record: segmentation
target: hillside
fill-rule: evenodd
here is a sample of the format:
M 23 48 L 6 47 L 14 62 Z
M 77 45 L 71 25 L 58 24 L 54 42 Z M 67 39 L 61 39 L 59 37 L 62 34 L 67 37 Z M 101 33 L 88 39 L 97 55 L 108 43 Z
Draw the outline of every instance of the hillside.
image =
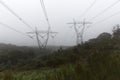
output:
M 1 71 L 1 79 L 6 80 L 50 80 L 120 80 L 120 36 L 120 27 L 117 27 L 113 32 L 112 34 L 107 33 L 103 33 L 101 34 L 96 38 L 92 39 L 88 41 L 83 44 L 72 47 L 65 49 L 59 48 L 58 50 L 43 56 L 38 56 L 34 55 L 34 52 L 29 51 L 24 53 L 17 51 L 18 52 L 14 51 L 10 53 L 13 55 L 15 55 L 17 52 L 17 56 L 12 56 L 7 54 L 8 55 L 7 62 L 3 58 L 0 65 L 2 73 Z M 21 54 L 24 54 L 24 57 L 23 55 L 20 57 Z

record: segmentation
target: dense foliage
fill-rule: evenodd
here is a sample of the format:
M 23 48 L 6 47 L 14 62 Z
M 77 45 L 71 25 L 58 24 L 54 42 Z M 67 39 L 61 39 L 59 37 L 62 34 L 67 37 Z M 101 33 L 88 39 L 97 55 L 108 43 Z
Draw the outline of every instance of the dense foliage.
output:
M 10 69 L 0 73 L 0 79 L 7 80 L 120 80 L 120 36 L 120 26 L 118 25 L 113 29 L 113 33 L 111 34 L 107 33 L 103 33 L 98 36 L 97 38 L 93 39 L 90 40 L 81 45 L 78 45 L 74 47 L 69 48 L 64 50 L 61 48 L 59 50 L 52 53 L 46 54 L 48 55 L 40 56 L 36 55 L 33 51 L 28 50 L 24 52 L 17 50 L 7 51 L 9 52 L 1 55 L 0 56 L 0 64 L 1 70 Z M 8 66 L 7 65 L 9 65 L 9 69 Z M 1 69 L 4 68 L 6 69 Z

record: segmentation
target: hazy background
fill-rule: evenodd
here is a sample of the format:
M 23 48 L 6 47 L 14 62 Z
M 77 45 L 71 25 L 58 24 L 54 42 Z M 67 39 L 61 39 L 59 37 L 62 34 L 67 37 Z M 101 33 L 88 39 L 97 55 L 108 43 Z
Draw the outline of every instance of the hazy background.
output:
M 72 26 L 67 24 L 67 23 L 72 21 L 74 17 L 77 20 L 75 21 L 79 21 L 83 20 L 80 16 L 91 4 L 94 0 L 44 0 L 45 4 L 48 14 L 49 19 L 52 26 L 52 30 L 58 32 L 60 32 L 59 33 L 54 40 L 50 38 L 49 45 L 65 45 L 69 46 L 77 44 L 74 42 L 76 41 L 75 36 L 74 29 L 69 26 Z M 20 16 L 28 23 L 32 26 L 33 26 L 33 28 L 37 26 L 39 30 L 46 30 L 48 27 L 46 23 L 44 15 L 42 11 L 41 5 L 39 0 L 1 0 L 4 2 L 14 11 Z M 0 43 L 9 43 L 19 45 L 24 45 L 31 46 L 36 45 L 36 42 L 35 42 L 31 39 L 27 37 L 13 31 L 5 27 L 0 25 Z M 112 32 L 112 30 L 113 26 L 120 23 L 120 15 L 117 15 L 103 22 L 99 23 L 95 25 L 91 25 L 86 31 L 84 35 L 84 40 L 87 40 L 94 37 L 98 36 L 100 33 L 105 32 Z M 4 7 L 0 4 L 0 22 L 2 22 L 20 31 L 25 33 L 30 31 L 32 30 L 27 27 L 21 22 Z M 113 3 L 118 0 L 98 0 L 96 3 L 83 18 L 84 18 L 85 16 L 86 20 L 88 20 L 100 12 Z M 103 14 L 95 19 L 96 20 L 91 21 L 93 24 L 119 11 L 120 11 L 120 2 Z

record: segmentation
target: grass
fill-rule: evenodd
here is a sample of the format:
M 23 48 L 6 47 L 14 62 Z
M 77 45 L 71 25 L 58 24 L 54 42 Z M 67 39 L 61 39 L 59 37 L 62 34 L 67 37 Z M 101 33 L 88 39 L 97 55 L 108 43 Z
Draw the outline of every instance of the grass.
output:
M 113 55 L 115 56 L 110 56 L 113 58 L 108 60 L 110 61 L 107 61 L 107 64 L 103 62 L 106 62 L 104 61 L 98 60 L 97 64 L 98 63 L 100 64 L 96 65 L 96 58 L 95 61 L 93 60 L 92 64 L 87 64 L 77 63 L 73 65 L 67 65 L 59 67 L 60 68 L 45 70 L 37 70 L 31 71 L 15 72 L 10 71 L 12 70 L 5 71 L 0 73 L 0 80 L 120 80 L 120 72 L 119 68 L 120 64 L 117 63 L 120 61 L 120 60 L 117 60 L 120 59 L 118 56 L 118 55 Z M 113 60 L 114 59 L 113 63 L 111 60 Z M 115 57 L 117 56 L 117 58 Z M 103 59 L 102 57 L 101 59 Z
M 71 66 L 66 66 L 64 67 L 63 67 L 51 70 L 43 70 L 45 71 L 38 70 L 32 71 L 18 72 L 16 73 L 15 71 L 14 73 L 11 71 L 7 71 L 1 72 L 0 76 L 0 80 L 73 80 L 75 78 L 75 74 L 73 73 L 75 73 L 73 67 Z

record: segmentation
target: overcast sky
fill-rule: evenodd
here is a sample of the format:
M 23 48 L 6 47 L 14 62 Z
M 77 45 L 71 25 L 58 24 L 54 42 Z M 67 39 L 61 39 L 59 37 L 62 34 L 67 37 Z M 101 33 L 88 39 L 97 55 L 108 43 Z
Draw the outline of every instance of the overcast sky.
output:
M 94 25 L 94 23 L 98 22 L 116 13 L 116 12 L 120 12 L 120 2 L 119 2 L 104 13 L 102 14 L 98 17 L 93 20 L 89 20 L 97 14 L 99 13 L 109 6 L 119 0 L 97 0 L 97 1 L 93 7 L 84 15 L 81 18 L 81 16 L 86 9 L 95 1 L 93 0 L 44 0 L 46 8 L 50 22 L 52 26 L 52 30 L 58 32 L 58 34 L 54 40 L 50 38 L 49 45 L 60 45 L 58 46 L 65 45 L 75 45 L 76 43 L 76 38 L 74 30 L 75 29 L 66 23 L 72 22 L 73 18 L 77 20 L 78 22 L 83 20 L 83 18 L 93 23 L 90 27 L 85 30 L 84 39 L 85 41 L 91 38 L 93 38 L 99 35 L 100 33 L 105 32 L 111 32 L 114 25 L 119 24 L 120 22 L 120 14 L 118 14 L 108 19 L 103 22 L 98 23 Z M 2 1 L 27 22 L 29 24 L 34 28 L 36 27 L 40 30 L 47 30 L 48 26 L 45 19 L 39 0 L 2 0 Z M 33 46 L 31 45 L 36 45 L 36 42 L 31 39 L 5 27 L 1 25 L 0 26 L 0 43 L 9 43 L 19 45 L 27 45 Z M 4 23 L 24 33 L 29 32 L 32 30 L 29 28 L 20 21 L 3 6 L 0 3 L 0 22 Z

